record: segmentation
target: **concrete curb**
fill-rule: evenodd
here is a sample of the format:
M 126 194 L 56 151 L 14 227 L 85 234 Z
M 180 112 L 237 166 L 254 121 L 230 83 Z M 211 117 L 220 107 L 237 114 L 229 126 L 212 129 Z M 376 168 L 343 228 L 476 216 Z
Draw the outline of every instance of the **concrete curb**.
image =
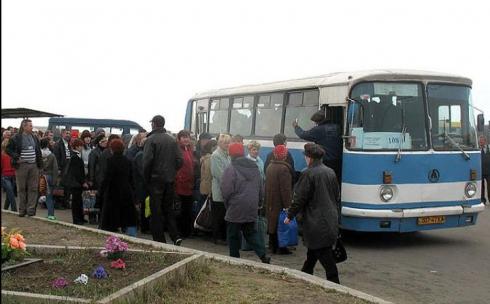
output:
M 249 260 L 230 257 L 219 254 L 211 253 L 183 247 L 180 247 L 172 245 L 139 238 L 133 237 L 127 235 L 110 232 L 59 221 L 52 221 L 41 217 L 33 216 L 34 219 L 78 229 L 80 230 L 89 231 L 99 234 L 108 235 L 115 235 L 122 239 L 133 242 L 134 243 L 146 245 L 170 251 L 174 251 L 182 253 L 202 255 L 205 257 L 233 265 L 242 266 L 247 266 L 267 270 L 274 273 L 286 274 L 297 279 L 305 281 L 315 285 L 341 293 L 346 294 L 375 303 L 384 304 L 389 304 L 393 303 L 351 288 L 330 282 L 315 276 L 304 273 L 300 271 L 281 266 L 265 264 Z M 6 210 L 2 210 L 2 213 L 7 213 L 16 215 L 18 213 Z

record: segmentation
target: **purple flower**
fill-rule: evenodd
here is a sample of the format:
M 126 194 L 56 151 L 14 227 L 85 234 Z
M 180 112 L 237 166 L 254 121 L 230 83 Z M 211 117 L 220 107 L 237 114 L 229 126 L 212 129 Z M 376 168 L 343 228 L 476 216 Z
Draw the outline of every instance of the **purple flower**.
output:
M 109 276 L 103 267 L 104 266 L 98 266 L 92 274 L 93 277 L 99 279 L 107 278 Z
M 68 281 L 64 278 L 62 277 L 58 277 L 60 278 L 55 279 L 52 284 L 52 287 L 57 288 L 63 288 L 67 286 L 68 285 Z

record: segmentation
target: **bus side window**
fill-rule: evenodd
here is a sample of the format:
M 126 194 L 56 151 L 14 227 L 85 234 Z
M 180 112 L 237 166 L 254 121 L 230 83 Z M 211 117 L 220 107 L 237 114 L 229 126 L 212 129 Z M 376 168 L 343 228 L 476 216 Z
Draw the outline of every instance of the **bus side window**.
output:
M 209 132 L 216 134 L 227 132 L 228 118 L 229 98 L 222 98 L 220 99 L 212 99 L 211 103 L 209 115 Z
M 289 138 L 298 138 L 296 135 L 292 126 L 292 122 L 297 118 L 300 127 L 305 130 L 309 130 L 311 128 L 315 126 L 315 125 L 310 119 L 313 114 L 318 111 L 319 99 L 319 90 L 307 90 L 309 91 L 291 92 L 288 95 L 288 100 L 286 109 L 286 113 L 284 127 L 284 134 Z
M 252 111 L 254 100 L 254 96 L 244 96 L 246 97 L 233 98 L 233 106 L 231 112 L 230 133 L 233 135 L 239 134 L 243 136 L 247 136 L 251 134 L 252 120 Z
M 278 133 L 280 133 L 281 125 L 282 114 L 283 104 L 283 100 L 284 94 L 280 93 L 275 93 L 270 95 L 260 95 L 258 99 L 256 110 L 255 133 L 256 136 L 273 136 Z

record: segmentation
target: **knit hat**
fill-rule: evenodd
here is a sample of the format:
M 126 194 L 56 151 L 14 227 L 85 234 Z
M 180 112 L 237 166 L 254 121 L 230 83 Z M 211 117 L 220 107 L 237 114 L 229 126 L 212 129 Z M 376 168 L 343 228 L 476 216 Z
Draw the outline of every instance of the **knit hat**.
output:
M 103 128 L 97 128 L 95 132 L 95 137 L 97 137 L 101 134 L 106 132 L 105 131 Z
M 273 154 L 276 160 L 285 160 L 287 156 L 288 150 L 286 146 L 284 145 L 277 145 L 277 146 L 273 148 Z
M 228 152 L 229 156 L 232 157 L 239 157 L 244 156 L 244 148 L 242 144 L 240 143 L 232 143 L 229 145 Z

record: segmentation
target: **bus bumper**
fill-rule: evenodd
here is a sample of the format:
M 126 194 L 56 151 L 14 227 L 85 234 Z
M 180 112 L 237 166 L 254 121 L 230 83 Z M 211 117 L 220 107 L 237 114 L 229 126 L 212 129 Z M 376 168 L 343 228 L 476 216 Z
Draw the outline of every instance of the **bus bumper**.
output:
M 476 224 L 478 213 L 485 210 L 485 205 L 481 203 L 474 205 L 451 206 L 443 207 L 422 208 L 408 209 L 363 209 L 347 207 L 342 207 L 341 227 L 346 230 L 379 232 L 407 232 L 467 226 Z M 423 222 L 423 218 L 431 219 Z M 431 223 L 432 218 L 436 223 Z

